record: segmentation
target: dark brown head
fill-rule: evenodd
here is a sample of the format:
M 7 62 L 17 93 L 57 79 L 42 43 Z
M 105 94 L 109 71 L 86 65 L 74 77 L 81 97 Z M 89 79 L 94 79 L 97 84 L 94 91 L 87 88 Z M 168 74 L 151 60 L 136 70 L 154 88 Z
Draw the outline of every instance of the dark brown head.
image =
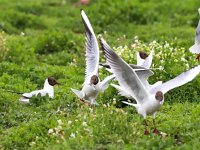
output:
M 59 84 L 54 77 L 48 77 L 48 83 L 52 86 L 57 85 L 55 84 Z
M 91 78 L 90 83 L 94 85 L 98 84 L 99 80 L 97 76 L 95 75 L 94 74 Z
M 140 50 L 139 55 L 142 59 L 146 59 L 148 56 L 148 54 L 142 51 L 141 52 Z
M 157 91 L 155 95 L 156 100 L 161 101 L 163 100 L 164 96 L 162 92 L 161 91 Z

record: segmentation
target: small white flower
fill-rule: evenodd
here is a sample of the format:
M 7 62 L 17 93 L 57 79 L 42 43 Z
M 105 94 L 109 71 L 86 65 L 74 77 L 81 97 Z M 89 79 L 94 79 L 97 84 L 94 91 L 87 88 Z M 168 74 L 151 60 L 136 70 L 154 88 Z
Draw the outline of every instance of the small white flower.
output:
M 63 124 L 62 120 L 57 120 L 57 121 L 59 125 L 63 125 Z
M 152 43 L 155 44 L 157 43 L 155 39 Z
M 159 66 L 160 71 L 161 70 L 164 70 L 164 66 Z
M 83 118 L 86 119 L 87 117 L 88 116 L 84 115 Z
M 57 126 L 57 128 L 59 131 L 62 130 L 62 126 L 58 125 L 60 126 Z
M 68 125 L 72 124 L 72 121 L 68 121 Z
M 93 111 L 93 109 L 91 108 L 89 108 L 91 114 Z
M 71 138 L 75 138 L 75 133 L 71 133 L 70 136 Z
M 50 134 L 54 132 L 54 130 L 53 129 L 49 129 L 48 132 L 48 134 Z
M 117 99 L 113 98 L 113 102 L 112 102 L 114 106 L 116 104 L 116 100 Z
M 181 57 L 181 61 L 185 61 L 185 58 L 183 57 Z
M 83 126 L 87 126 L 87 122 L 84 121 L 82 124 Z
M 30 146 L 32 146 L 36 144 L 37 143 L 33 141 L 33 142 L 30 143 Z
M 138 36 L 136 36 L 135 35 L 134 40 L 138 40 Z
M 187 70 L 188 68 L 189 70 L 189 64 L 187 63 L 185 65 Z
M 20 35 L 23 36 L 26 34 L 23 32 L 21 32 Z

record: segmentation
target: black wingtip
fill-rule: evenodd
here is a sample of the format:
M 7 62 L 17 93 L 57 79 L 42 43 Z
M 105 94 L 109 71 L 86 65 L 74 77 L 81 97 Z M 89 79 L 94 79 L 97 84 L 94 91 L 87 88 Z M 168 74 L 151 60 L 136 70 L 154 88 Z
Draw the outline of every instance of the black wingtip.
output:
M 99 39 L 102 51 L 105 52 L 106 48 L 105 48 L 108 44 L 106 42 L 103 37 L 99 37 Z
M 88 34 L 92 35 L 92 31 L 89 30 L 91 29 L 89 29 L 87 24 L 86 23 L 82 14 L 82 12 L 84 12 L 82 8 L 81 10 L 80 14 L 81 12 L 81 16 L 85 29 L 85 33 L 90 33 Z M 89 22 L 90 23 L 89 19 L 88 19 L 86 14 L 84 13 Z
M 80 13 L 84 10 L 81 8 L 80 11 Z
M 101 47 L 101 49 L 104 53 L 103 42 L 103 37 L 101 36 L 98 37 Z
M 105 68 L 111 69 L 109 68 L 111 68 L 108 64 L 104 64 L 100 63 L 99 65 Z
M 100 41 L 101 46 L 103 46 L 103 42 L 104 40 L 102 36 L 101 35 L 97 38 L 99 38 L 99 43 Z

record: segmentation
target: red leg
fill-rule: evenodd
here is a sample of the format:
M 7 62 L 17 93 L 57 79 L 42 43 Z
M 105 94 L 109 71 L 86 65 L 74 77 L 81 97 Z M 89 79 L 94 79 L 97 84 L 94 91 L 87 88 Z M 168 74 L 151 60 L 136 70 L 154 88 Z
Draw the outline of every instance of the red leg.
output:
M 153 123 L 154 127 L 153 133 L 158 134 L 160 134 L 160 132 L 157 128 L 156 126 L 155 119 L 153 119 Z
M 200 54 L 198 54 L 196 58 L 199 62 L 200 56 Z
M 144 135 L 149 135 L 150 134 L 148 130 L 147 131 L 147 126 L 148 126 L 145 118 L 144 120 L 144 126 L 145 128 Z
M 88 106 L 91 106 L 91 104 L 83 99 L 80 99 L 81 102 Z

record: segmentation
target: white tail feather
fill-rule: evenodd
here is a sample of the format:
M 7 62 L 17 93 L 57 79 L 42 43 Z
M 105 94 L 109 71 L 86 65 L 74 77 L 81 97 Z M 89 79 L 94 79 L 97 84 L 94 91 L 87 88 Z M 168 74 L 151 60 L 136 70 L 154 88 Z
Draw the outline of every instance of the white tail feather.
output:
M 128 105 L 133 106 L 134 106 L 137 110 L 139 106 L 137 105 L 139 104 L 135 104 L 124 101 L 121 101 L 124 103 Z
M 122 96 L 124 96 L 130 99 L 132 99 L 132 96 L 126 92 L 127 91 L 122 88 L 122 87 L 115 84 L 112 84 L 110 85 L 117 89 L 119 94 Z
M 78 90 L 74 89 L 71 88 L 71 89 L 79 98 L 83 98 L 84 96 L 82 92 Z

